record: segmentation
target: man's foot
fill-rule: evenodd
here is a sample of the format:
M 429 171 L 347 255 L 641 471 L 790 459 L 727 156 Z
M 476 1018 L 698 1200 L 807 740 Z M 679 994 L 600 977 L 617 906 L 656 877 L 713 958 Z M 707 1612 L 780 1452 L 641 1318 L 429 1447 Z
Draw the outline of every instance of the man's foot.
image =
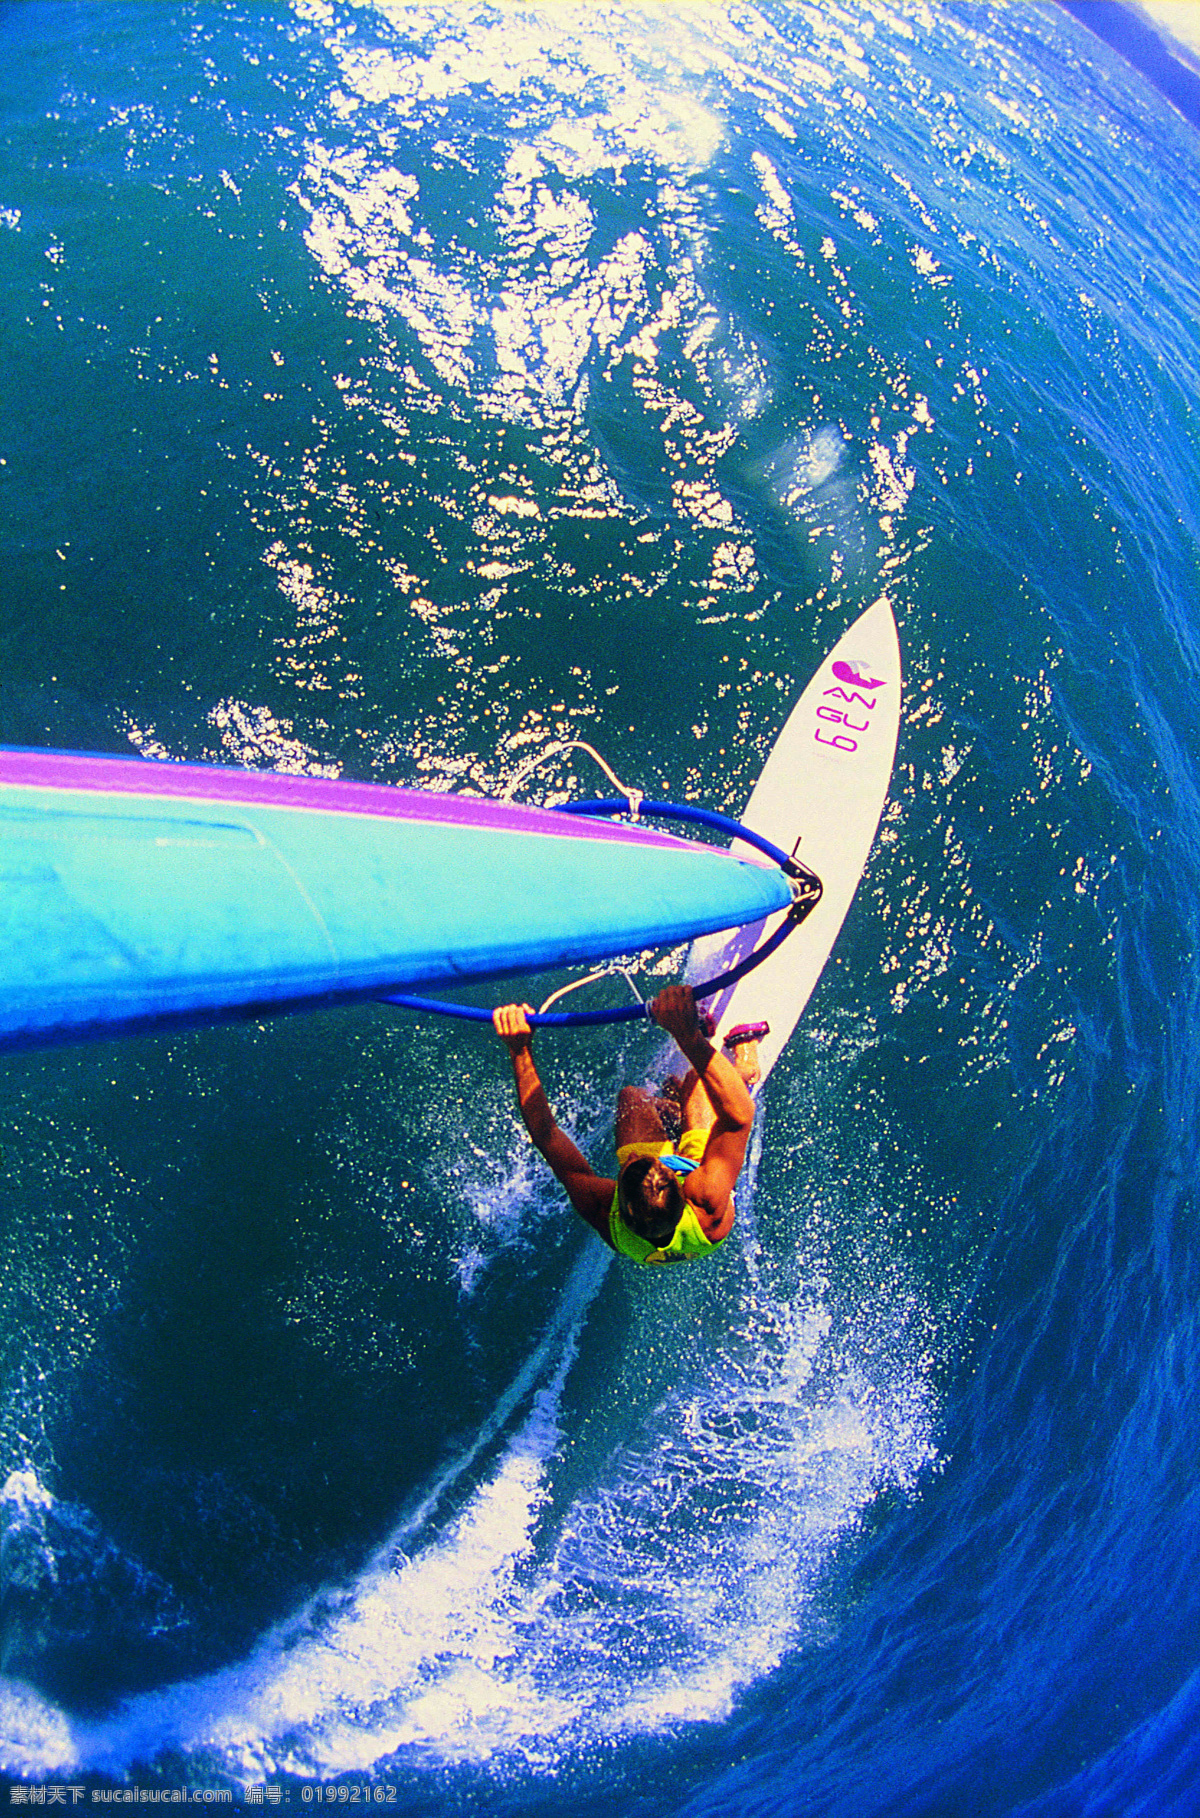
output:
M 731 1046 L 730 1057 L 734 1066 L 748 1089 L 753 1090 L 760 1082 L 762 1077 L 757 1038 L 752 1038 Z
M 751 1090 L 760 1083 L 762 1075 L 759 1054 L 759 1040 L 770 1032 L 767 1022 L 737 1026 L 725 1036 L 723 1044 L 745 1085 Z

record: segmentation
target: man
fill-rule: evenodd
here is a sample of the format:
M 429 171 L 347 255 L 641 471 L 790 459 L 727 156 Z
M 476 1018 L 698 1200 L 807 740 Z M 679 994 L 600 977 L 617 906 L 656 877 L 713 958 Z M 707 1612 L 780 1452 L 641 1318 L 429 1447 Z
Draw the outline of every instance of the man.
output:
M 642 1264 L 665 1264 L 709 1255 L 727 1236 L 734 1223 L 733 1187 L 742 1167 L 755 1112 L 749 1087 L 758 1081 L 757 1030 L 736 1031 L 735 1063 L 714 1047 L 701 1027 L 691 987 L 677 986 L 662 990 L 649 1007 L 656 1022 L 673 1036 L 691 1069 L 681 1083 L 672 1080 L 681 1128 L 677 1151 L 662 1120 L 664 1101 L 639 1088 L 625 1086 L 619 1094 L 616 1119 L 617 1179 L 600 1177 L 555 1121 L 533 1061 L 529 1005 L 509 1004 L 494 1011 L 493 1026 L 509 1050 L 521 1113 L 529 1135 L 564 1188 L 573 1207 L 615 1251 Z

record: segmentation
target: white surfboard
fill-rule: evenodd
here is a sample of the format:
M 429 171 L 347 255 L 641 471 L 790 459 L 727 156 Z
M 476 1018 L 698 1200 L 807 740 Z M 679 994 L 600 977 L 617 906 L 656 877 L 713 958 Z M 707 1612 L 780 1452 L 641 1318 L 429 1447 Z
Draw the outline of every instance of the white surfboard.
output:
M 786 721 L 740 820 L 793 856 L 822 880 L 821 900 L 775 952 L 745 978 L 705 1002 L 718 1019 L 717 1042 L 738 1025 L 767 1022 L 771 1031 L 759 1044 L 763 1080 L 788 1041 L 833 948 L 871 851 L 889 788 L 898 733 L 901 702 L 901 666 L 898 634 L 889 601 L 884 596 L 857 619 L 826 659 Z M 693 984 L 720 975 L 770 938 L 784 917 L 779 914 L 752 926 L 703 938 L 692 945 L 686 975 Z

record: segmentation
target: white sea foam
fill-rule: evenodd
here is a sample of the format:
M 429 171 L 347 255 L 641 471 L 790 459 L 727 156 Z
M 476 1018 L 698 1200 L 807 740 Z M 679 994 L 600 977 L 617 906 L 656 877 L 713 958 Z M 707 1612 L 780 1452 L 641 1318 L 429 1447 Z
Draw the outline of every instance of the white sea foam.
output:
M 720 1348 L 688 1372 L 610 1456 L 590 1485 L 550 1519 L 564 1393 L 584 1319 L 606 1267 L 603 1254 L 589 1250 L 568 1285 L 555 1321 L 478 1436 L 352 1584 L 323 1596 L 268 1635 L 243 1662 L 202 1679 L 131 1699 L 109 1720 L 77 1725 L 19 1686 L 6 1685 L 0 1709 L 22 1749 L 7 1749 L 8 1767 L 24 1773 L 96 1769 L 120 1776 L 167 1748 L 215 1754 L 232 1778 L 367 1771 L 392 1756 L 446 1764 L 510 1755 L 549 1771 L 568 1752 L 597 1741 L 725 1718 L 743 1690 L 776 1667 L 813 1626 L 812 1601 L 835 1550 L 886 1484 L 909 1490 L 932 1457 L 933 1398 L 910 1291 L 894 1282 L 845 1329 L 818 1295 L 789 1307 L 761 1288 L 747 1291 L 741 1319 Z M 437 1528 L 437 1512 L 456 1483 L 465 1483 L 522 1404 L 526 1413 L 459 1513 Z
M 910 1488 L 930 1459 L 933 1402 L 910 1291 L 893 1281 L 844 1328 L 818 1293 L 789 1304 L 760 1282 L 754 1209 L 761 1125 L 739 1195 L 743 1310 L 719 1347 L 688 1369 L 594 1472 L 590 1483 L 551 1515 L 562 1446 L 563 1399 L 584 1324 L 611 1259 L 597 1245 L 582 1252 L 545 1332 L 468 1448 L 452 1460 L 353 1582 L 331 1589 L 269 1633 L 243 1661 L 203 1678 L 132 1698 L 108 1719 L 77 1724 L 21 1684 L 0 1681 L 0 1758 L 7 1770 L 29 1776 L 96 1770 L 121 1778 L 169 1749 L 216 1758 L 232 1780 L 368 1771 L 391 1757 L 447 1765 L 509 1755 L 546 1772 L 580 1746 L 725 1718 L 741 1693 L 802 1643 L 812 1624 L 812 1601 L 834 1551 L 885 1484 Z M 31 1471 L 4 1485 L 9 1531 L 49 1549 L 56 1502 Z M 519 1197 L 525 1170 L 517 1163 L 507 1198 Z M 501 1454 L 469 1488 L 498 1441 Z
M 26 1647 L 36 1653 L 43 1630 L 84 1634 L 97 1646 L 104 1637 L 116 1649 L 129 1639 L 164 1633 L 182 1626 L 185 1619 L 170 1587 L 106 1536 L 93 1514 L 81 1505 L 56 1498 L 30 1466 L 12 1471 L 0 1489 L 0 1583 L 5 1615 L 4 1649 L 6 1660 L 20 1659 Z M 13 1677 L 0 1677 L 0 1771 L 36 1780 L 57 1765 L 79 1762 L 79 1739 L 74 1722 L 30 1686 Z

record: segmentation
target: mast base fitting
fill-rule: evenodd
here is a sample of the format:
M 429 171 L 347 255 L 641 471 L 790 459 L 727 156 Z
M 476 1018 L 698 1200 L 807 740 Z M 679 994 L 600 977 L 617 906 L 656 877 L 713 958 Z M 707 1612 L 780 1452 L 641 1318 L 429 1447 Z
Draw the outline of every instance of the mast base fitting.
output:
M 802 921 L 816 907 L 823 894 L 823 885 L 820 877 L 792 857 L 785 873 L 791 889 L 793 901 L 787 915 L 794 922 Z

